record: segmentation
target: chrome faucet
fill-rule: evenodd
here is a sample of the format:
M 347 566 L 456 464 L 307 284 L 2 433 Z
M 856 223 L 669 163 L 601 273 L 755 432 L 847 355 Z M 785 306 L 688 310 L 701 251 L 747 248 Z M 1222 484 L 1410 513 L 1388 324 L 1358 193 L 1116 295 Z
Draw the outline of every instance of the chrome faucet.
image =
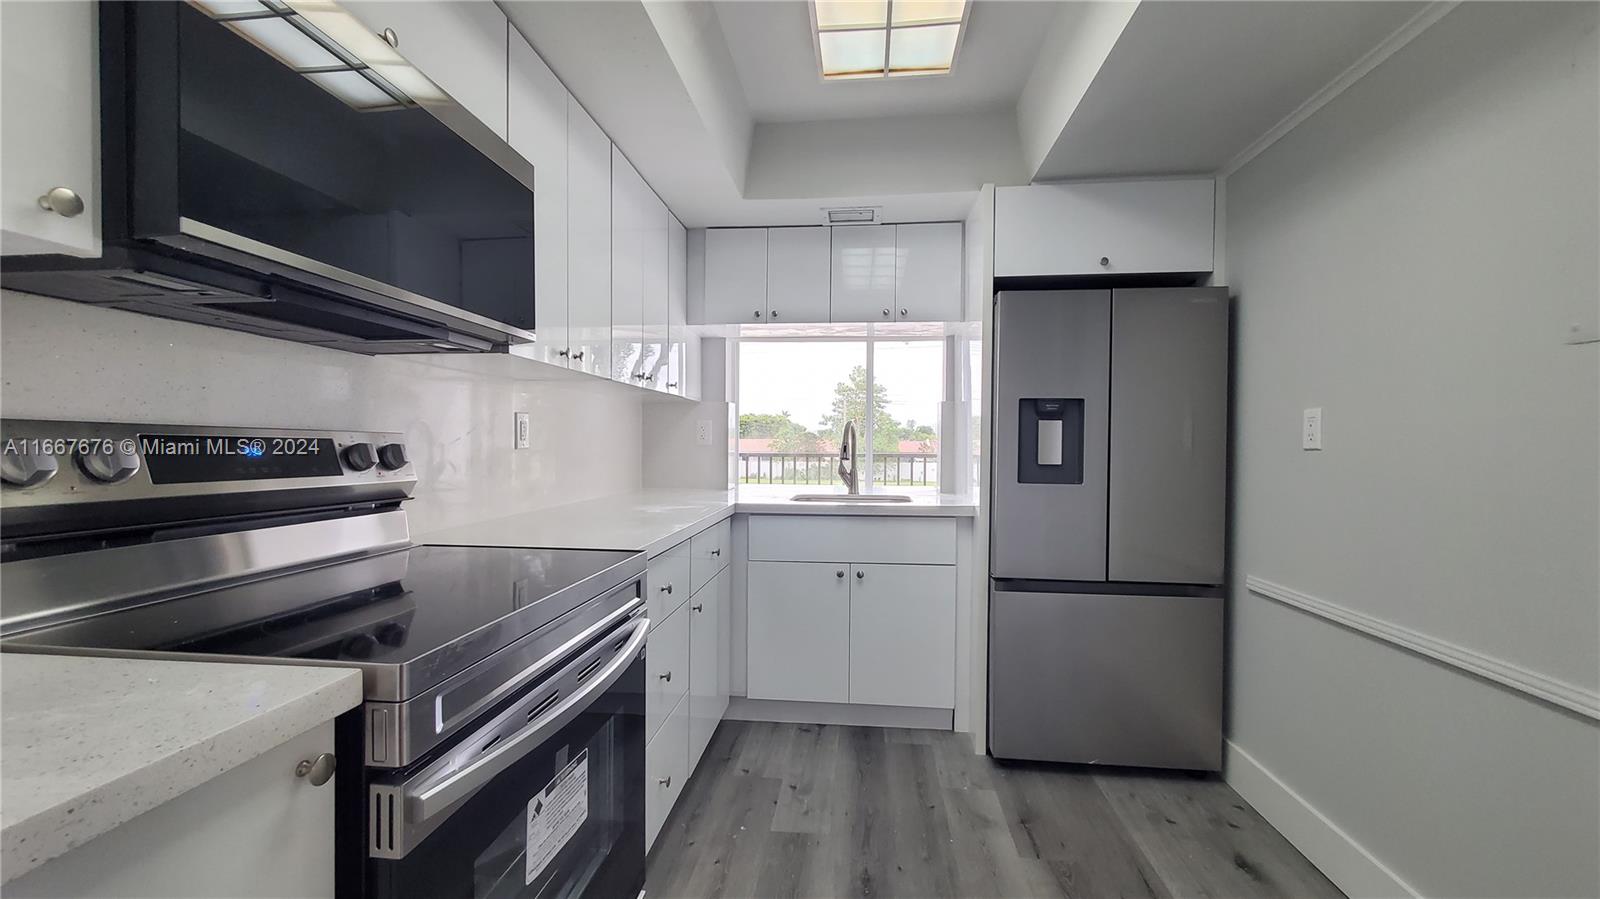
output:
M 844 426 L 841 438 L 838 472 L 846 487 L 849 495 L 859 495 L 859 490 L 855 459 L 857 438 L 854 423 L 848 420 Z

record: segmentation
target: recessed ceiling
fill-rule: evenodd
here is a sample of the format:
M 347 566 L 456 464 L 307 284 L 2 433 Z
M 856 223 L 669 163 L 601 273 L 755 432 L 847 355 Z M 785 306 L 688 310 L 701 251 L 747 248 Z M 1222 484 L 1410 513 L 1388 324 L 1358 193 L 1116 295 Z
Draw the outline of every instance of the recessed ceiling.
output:
M 969 11 L 956 64 L 951 74 L 934 77 L 824 81 L 819 75 L 811 33 L 811 14 L 807 0 L 718 0 L 713 4 L 754 122 L 795 122 L 975 112 L 1014 108 L 1059 3 L 1018 0 L 976 0 Z

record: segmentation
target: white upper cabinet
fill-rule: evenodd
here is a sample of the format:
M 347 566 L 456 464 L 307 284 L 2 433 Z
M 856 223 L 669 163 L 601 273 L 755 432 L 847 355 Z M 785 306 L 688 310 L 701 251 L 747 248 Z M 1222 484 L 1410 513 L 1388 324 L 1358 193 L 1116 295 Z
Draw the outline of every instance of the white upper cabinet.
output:
M 996 189 L 995 272 L 996 277 L 1147 273 L 1196 273 L 1213 271 L 1214 182 L 1210 179 L 1186 180 L 1103 182 L 1002 187 Z
M 961 319 L 962 274 L 963 256 L 961 223 L 901 224 L 896 226 L 897 271 L 895 321 L 956 321 Z
M 650 191 L 630 162 L 613 146 L 611 170 L 612 177 L 611 198 L 611 271 L 612 359 L 609 377 L 622 383 L 643 384 L 644 271 L 646 207 L 642 196 Z
M 719 228 L 706 230 L 705 252 L 704 321 L 708 323 L 761 323 L 766 321 L 767 301 L 767 250 L 768 228 Z
M 64 0 L 60 2 L 0 3 L 0 105 L 5 109 L 7 123 L 0 146 L 5 165 L 0 166 L 0 229 L 0 251 L 7 255 L 60 253 L 92 257 L 101 252 L 98 153 L 98 62 L 95 5 L 87 0 Z M 53 193 L 53 209 L 43 208 L 41 199 Z
M 668 392 L 683 396 L 691 396 L 688 364 L 691 358 L 690 345 L 698 343 L 698 339 L 687 332 L 687 233 L 685 227 L 673 216 L 669 214 L 668 227 L 668 335 L 669 357 L 664 384 L 660 385 Z
M 767 321 L 778 323 L 801 322 L 828 322 L 830 318 L 830 230 L 827 226 L 768 228 L 766 244 Z
M 570 352 L 569 367 L 590 373 L 609 377 L 612 361 L 611 338 L 612 325 L 611 286 L 612 272 L 611 173 L 612 145 L 607 136 L 574 98 L 568 97 L 568 317 Z
M 896 286 L 898 269 L 895 225 L 834 226 L 831 237 L 831 319 L 840 322 L 886 322 L 898 320 Z
M 394 32 L 397 49 L 407 60 L 502 138 L 507 137 L 507 104 L 508 22 L 500 8 L 489 0 L 463 0 L 459 2 L 408 2 L 404 0 L 362 0 L 341 4 L 376 33 Z
M 670 248 L 669 223 L 671 216 L 663 202 L 641 179 L 642 191 L 640 198 L 643 215 L 641 230 L 642 260 L 642 297 L 643 315 L 641 368 L 643 375 L 643 386 L 664 392 L 668 390 L 670 358 Z
M 535 322 L 537 339 L 534 345 L 534 359 L 566 367 L 571 354 L 568 333 L 568 165 L 568 92 L 520 33 L 513 29 L 510 34 L 508 96 L 508 143 L 535 165 Z

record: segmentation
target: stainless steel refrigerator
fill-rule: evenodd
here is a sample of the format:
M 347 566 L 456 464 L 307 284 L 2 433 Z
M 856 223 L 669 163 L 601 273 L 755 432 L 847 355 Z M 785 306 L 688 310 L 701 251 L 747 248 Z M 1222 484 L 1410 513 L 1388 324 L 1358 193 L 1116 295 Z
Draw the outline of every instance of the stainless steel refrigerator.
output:
M 995 310 L 994 453 L 990 556 L 989 747 L 997 758 L 1211 770 L 1221 768 L 1229 298 L 1222 287 L 1002 292 Z

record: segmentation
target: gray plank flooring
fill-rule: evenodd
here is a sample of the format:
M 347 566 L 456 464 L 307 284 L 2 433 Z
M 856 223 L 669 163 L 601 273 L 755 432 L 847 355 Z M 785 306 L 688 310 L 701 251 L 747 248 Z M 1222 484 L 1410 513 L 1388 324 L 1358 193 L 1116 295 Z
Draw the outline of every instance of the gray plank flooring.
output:
M 1342 897 L 1340 891 L 1219 778 L 1120 769 L 1000 764 L 972 753 L 966 736 L 933 731 L 724 721 L 651 852 L 647 876 L 648 899 L 777 899 L 783 897 L 898 897 L 909 899 L 1004 897 L 1112 897 L 1251 899 L 1270 897 Z

